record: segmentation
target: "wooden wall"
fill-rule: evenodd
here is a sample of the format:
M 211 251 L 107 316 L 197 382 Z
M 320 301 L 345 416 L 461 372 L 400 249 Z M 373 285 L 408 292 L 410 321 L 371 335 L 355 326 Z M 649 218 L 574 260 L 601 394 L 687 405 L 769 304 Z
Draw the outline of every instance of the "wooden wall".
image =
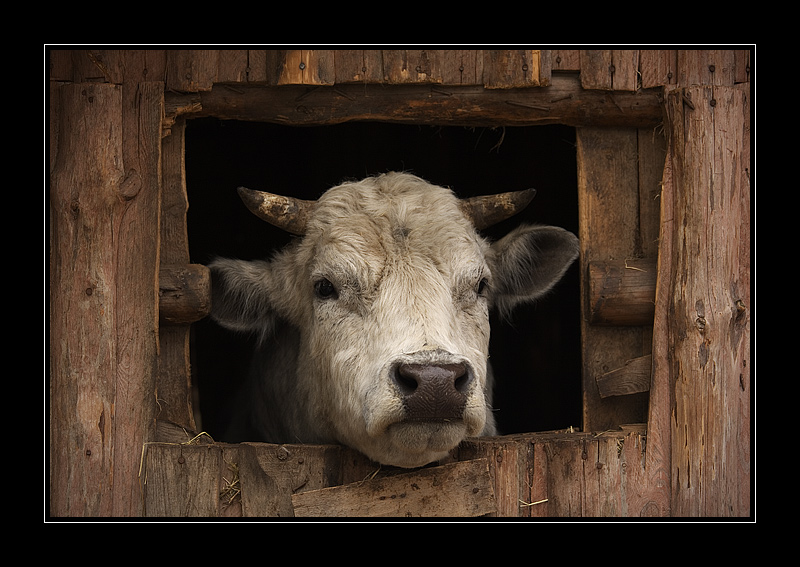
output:
M 644 133 L 659 134 L 662 177 L 657 195 L 657 248 L 650 239 L 646 256 L 657 269 L 652 329 L 644 339 L 650 374 L 646 433 L 634 432 L 642 459 L 627 474 L 637 482 L 623 492 L 636 495 L 636 507 L 599 506 L 582 483 L 582 506 L 553 507 L 552 514 L 715 516 L 748 516 L 750 512 L 750 168 L 750 50 L 348 50 L 89 50 L 49 51 L 49 116 L 50 184 L 48 191 L 49 273 L 49 514 L 55 517 L 137 516 L 144 513 L 146 496 L 141 470 L 148 448 L 166 438 L 157 434 L 157 419 L 192 429 L 188 382 L 188 324 L 208 311 L 200 292 L 188 315 L 165 318 L 186 306 L 167 305 L 172 290 L 204 288 L 203 272 L 185 265 L 185 182 L 182 169 L 184 117 L 207 115 L 312 125 L 362 119 L 471 125 L 561 123 L 577 127 L 587 207 L 611 207 L 611 201 L 592 202 L 592 153 L 602 156 L 606 146 L 623 155 L 613 137 L 635 145 L 641 157 Z M 564 441 L 567 454 L 585 463 L 585 437 Z M 608 261 L 584 249 L 581 261 L 587 275 L 590 261 Z M 593 223 L 609 223 L 603 214 L 586 214 Z M 469 457 L 487 454 L 492 445 L 484 445 Z M 380 104 L 365 108 L 364 93 Z M 513 496 L 503 514 L 514 515 Z M 490 464 L 494 480 L 500 469 Z

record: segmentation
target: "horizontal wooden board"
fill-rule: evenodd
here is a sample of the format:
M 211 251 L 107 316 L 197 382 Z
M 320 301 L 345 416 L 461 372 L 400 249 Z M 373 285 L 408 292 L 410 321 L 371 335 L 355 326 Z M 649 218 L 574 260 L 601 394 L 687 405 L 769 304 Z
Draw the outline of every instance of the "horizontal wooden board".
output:
M 472 460 L 417 470 L 407 473 L 318 490 L 299 493 L 292 496 L 295 517 L 472 517 L 495 512 L 494 494 L 486 460 Z

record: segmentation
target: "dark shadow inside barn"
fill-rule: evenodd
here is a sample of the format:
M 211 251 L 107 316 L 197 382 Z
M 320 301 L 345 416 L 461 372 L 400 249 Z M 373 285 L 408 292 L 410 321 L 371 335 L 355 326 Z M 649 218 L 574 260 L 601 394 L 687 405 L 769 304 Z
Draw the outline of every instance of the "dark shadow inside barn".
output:
M 484 232 L 496 240 L 520 222 L 558 225 L 578 234 L 577 176 L 574 129 L 560 126 L 475 128 L 400 125 L 364 122 L 315 127 L 297 127 L 261 123 L 196 119 L 188 121 L 185 160 L 189 204 L 188 221 L 191 262 L 205 264 L 217 255 L 247 259 L 267 258 L 292 237 L 253 216 L 242 204 L 235 189 L 240 186 L 311 199 L 343 181 L 395 170 L 409 171 L 437 185 L 449 186 L 461 197 L 536 187 L 537 195 L 525 212 Z M 581 425 L 580 321 L 578 267 L 576 262 L 554 291 L 535 304 L 518 308 L 507 322 L 492 318 L 491 359 L 497 379 L 494 402 L 499 428 L 503 434 L 549 430 Z M 237 378 L 246 368 L 251 339 L 226 332 L 207 319 L 193 325 L 192 368 L 202 429 L 213 436 L 219 435 L 217 426 L 224 403 L 235 391 Z

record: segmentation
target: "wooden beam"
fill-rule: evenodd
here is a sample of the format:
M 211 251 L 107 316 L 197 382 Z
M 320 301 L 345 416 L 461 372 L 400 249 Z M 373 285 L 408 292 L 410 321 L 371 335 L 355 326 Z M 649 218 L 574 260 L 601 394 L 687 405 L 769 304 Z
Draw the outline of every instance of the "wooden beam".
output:
M 298 86 L 270 87 L 246 85 L 216 85 L 209 91 L 199 93 L 202 109 L 196 116 L 212 116 L 224 119 L 248 120 L 301 125 L 327 125 L 360 120 L 400 123 L 472 126 L 516 126 L 554 124 L 577 126 L 606 126 L 619 125 L 648 128 L 656 126 L 663 120 L 659 88 L 634 92 L 608 92 L 583 90 L 577 75 L 554 75 L 548 87 L 505 89 L 487 89 L 481 86 L 429 85 L 374 85 L 354 84 L 312 87 Z
M 192 264 L 180 266 L 162 266 L 159 275 L 159 318 L 161 323 L 165 325 L 187 325 L 203 318 L 210 313 L 211 303 L 211 293 L 210 272 L 207 266 Z
M 655 306 L 656 261 L 648 259 L 627 259 L 622 260 L 599 262 L 590 262 L 588 267 L 589 309 L 589 322 L 593 325 L 622 326 L 635 326 L 652 325 Z

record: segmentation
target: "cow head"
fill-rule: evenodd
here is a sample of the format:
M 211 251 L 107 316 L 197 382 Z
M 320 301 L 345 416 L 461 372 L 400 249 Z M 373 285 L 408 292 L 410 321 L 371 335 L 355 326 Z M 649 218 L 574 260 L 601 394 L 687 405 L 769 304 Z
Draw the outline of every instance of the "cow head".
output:
M 300 237 L 268 262 L 218 259 L 211 265 L 214 289 L 212 316 L 227 328 L 260 333 L 263 345 L 270 345 L 269 335 L 278 319 L 289 323 L 299 336 L 289 368 L 274 369 L 260 380 L 273 382 L 271 394 L 285 399 L 273 400 L 273 411 L 283 415 L 280 439 L 264 425 L 265 440 L 275 442 L 336 442 L 351 446 L 379 463 L 408 467 L 419 466 L 441 458 L 468 436 L 495 434 L 488 357 L 490 308 L 504 311 L 543 295 L 558 281 L 578 254 L 577 238 L 561 228 L 523 225 L 493 244 L 476 232 L 516 212 L 533 198 L 532 190 L 460 201 L 452 192 L 407 174 L 391 173 L 332 188 L 316 201 L 310 202 L 239 189 L 245 204 L 259 217 Z

